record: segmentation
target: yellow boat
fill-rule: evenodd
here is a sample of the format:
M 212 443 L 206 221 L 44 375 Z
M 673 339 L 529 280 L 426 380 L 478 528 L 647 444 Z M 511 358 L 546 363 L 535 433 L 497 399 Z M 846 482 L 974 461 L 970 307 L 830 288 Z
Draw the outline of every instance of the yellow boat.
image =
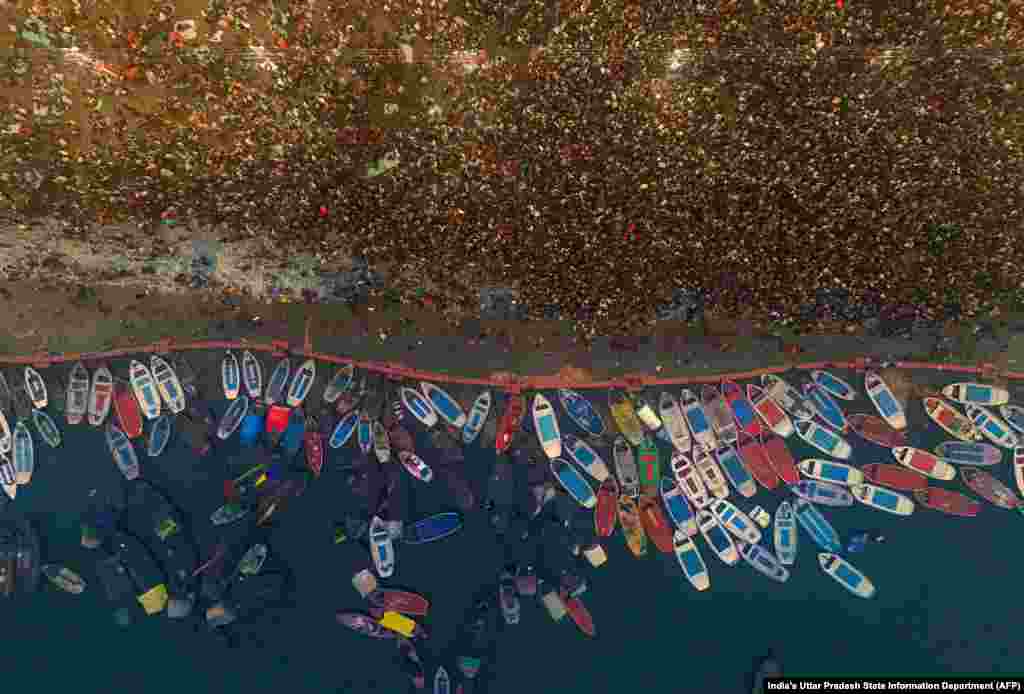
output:
M 146 592 L 138 596 L 137 599 L 144 609 L 147 615 L 152 615 L 162 612 L 166 607 L 168 600 L 168 593 L 166 585 L 162 584 L 158 584 Z
M 639 446 L 643 442 L 644 434 L 643 428 L 637 416 L 632 402 L 625 393 L 615 390 L 610 390 L 608 397 L 610 411 L 617 426 L 627 440 L 634 446 Z
M 623 495 L 619 499 L 619 518 L 628 547 L 636 557 L 643 557 L 646 553 L 647 539 L 640 518 L 639 510 L 635 500 L 631 496 Z
M 380 625 L 407 638 L 411 638 L 416 630 L 417 625 L 415 621 L 399 613 L 391 611 L 385 611 L 379 621 Z

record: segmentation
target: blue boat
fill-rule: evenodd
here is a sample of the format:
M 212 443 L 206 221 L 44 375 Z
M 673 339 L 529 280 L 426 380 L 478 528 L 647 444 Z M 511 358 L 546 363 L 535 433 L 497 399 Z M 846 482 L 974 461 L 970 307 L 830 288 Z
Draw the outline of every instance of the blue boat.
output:
M 857 392 L 850 384 L 826 371 L 820 370 L 815 370 L 810 373 L 813 382 L 834 396 L 846 400 L 852 400 L 856 398 Z
M 359 419 L 359 410 L 352 410 L 342 418 L 335 427 L 331 435 L 328 443 L 331 448 L 337 449 L 344 445 L 352 436 L 356 429 Z
M 569 389 L 558 389 L 559 400 L 571 420 L 587 433 L 594 436 L 602 436 L 605 431 L 605 425 L 599 413 L 587 399 L 576 391 Z
M 459 403 L 443 389 L 429 382 L 421 382 L 420 386 L 423 393 L 434 409 L 448 424 L 457 429 L 461 429 L 467 421 L 467 416 Z
M 790 486 L 791 491 L 800 498 L 812 502 L 835 507 L 845 507 L 852 506 L 854 502 L 852 495 L 847 489 L 832 483 L 813 479 L 811 480 L 801 480 L 795 484 Z
M 946 441 L 938 445 L 934 450 L 937 455 L 951 463 L 981 466 L 995 465 L 1001 461 L 1001 451 L 993 445 L 979 442 Z
M 147 446 L 147 455 L 150 457 L 157 457 L 163 452 L 171 436 L 172 420 L 168 414 L 163 414 L 155 420 L 149 434 L 149 438 Z
M 301 408 L 296 408 L 291 411 L 288 424 L 284 433 L 281 439 L 281 446 L 287 456 L 292 456 L 296 455 L 302 446 L 305 429 L 305 415 Z
M 373 422 L 368 413 L 364 411 L 360 413 L 357 425 L 357 441 L 360 449 L 364 454 L 368 454 L 372 448 L 374 443 L 373 430 Z
M 757 490 L 756 484 L 734 448 L 729 445 L 722 445 L 715 451 L 715 455 L 725 476 L 741 496 L 749 498 L 755 495 Z
M 438 416 L 430 402 L 417 391 L 408 387 L 402 387 L 400 391 L 403 404 L 410 412 L 418 420 L 427 428 L 431 428 L 437 424 Z
M 583 507 L 589 509 L 596 505 L 596 497 L 592 488 L 583 476 L 573 465 L 563 458 L 555 458 L 550 461 L 551 472 L 565 490 Z
M 1024 435 L 1024 407 L 1013 404 L 1000 405 L 999 411 L 1006 423 L 1020 435 Z
M 459 531 L 463 524 L 462 516 L 458 513 L 449 511 L 436 514 L 404 526 L 403 531 L 403 541 L 407 544 L 422 544 L 439 540 L 447 537 Z
M 844 432 L 849 431 L 849 425 L 842 410 L 827 390 L 813 383 L 806 383 L 803 387 L 803 392 L 819 417 L 834 429 Z
M 265 411 L 261 405 L 246 413 L 239 430 L 239 435 L 240 443 L 244 446 L 252 446 L 256 444 L 265 426 Z
M 682 531 L 689 537 L 695 536 L 699 531 L 696 520 L 696 515 L 682 490 L 675 481 L 667 477 L 663 477 L 659 483 L 661 497 L 669 519 Z
M 282 358 L 275 367 L 272 373 L 267 386 L 264 401 L 268 405 L 284 402 L 291 369 L 290 360 L 287 358 Z
M 563 438 L 563 446 L 575 462 L 579 465 L 590 475 L 599 482 L 603 482 L 610 474 L 607 465 L 592 447 L 570 434 L 565 434 Z
M 810 536 L 819 547 L 827 552 L 838 553 L 842 551 L 842 546 L 837 532 L 814 505 L 805 499 L 799 498 L 793 505 L 795 515 L 800 525 Z

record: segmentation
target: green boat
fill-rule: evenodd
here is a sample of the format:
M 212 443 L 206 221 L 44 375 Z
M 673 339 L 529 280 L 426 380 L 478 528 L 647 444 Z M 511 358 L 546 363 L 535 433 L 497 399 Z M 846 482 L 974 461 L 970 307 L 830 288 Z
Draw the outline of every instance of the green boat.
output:
M 228 503 L 223 505 L 211 514 L 210 519 L 214 526 L 226 525 L 237 521 L 248 515 L 249 509 L 239 504 Z
M 59 447 L 61 443 L 61 436 L 60 432 L 52 418 L 44 411 L 36 409 L 32 411 L 32 417 L 34 425 L 42 438 L 47 444 L 53 448 Z
M 657 494 L 661 477 L 659 453 L 655 443 L 649 436 L 645 436 L 637 450 L 637 463 L 639 471 L 640 483 L 641 488 L 651 494 Z

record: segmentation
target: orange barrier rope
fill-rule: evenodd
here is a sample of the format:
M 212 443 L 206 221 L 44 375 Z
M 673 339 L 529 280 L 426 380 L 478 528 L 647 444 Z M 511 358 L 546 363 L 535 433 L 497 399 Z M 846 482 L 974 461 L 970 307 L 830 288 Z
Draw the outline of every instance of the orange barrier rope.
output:
M 216 349 L 245 349 L 257 352 L 268 352 L 277 357 L 289 355 L 342 365 L 351 364 L 357 368 L 381 374 L 396 380 L 406 379 L 470 385 L 488 386 L 515 393 L 527 390 L 555 389 L 565 387 L 579 390 L 615 388 L 637 390 L 647 386 L 680 385 L 698 383 L 716 383 L 727 380 L 744 380 L 758 377 L 763 374 L 778 374 L 794 369 L 808 370 L 829 368 L 863 370 L 870 366 L 879 366 L 881 362 L 863 357 L 850 361 L 822 361 L 764 368 L 741 372 L 673 378 L 658 378 L 645 374 L 630 374 L 604 381 L 581 383 L 561 379 L 556 376 L 518 377 L 511 381 L 493 378 L 461 377 L 416 369 L 394 362 L 361 361 L 313 351 L 307 322 L 303 348 L 293 347 L 288 340 L 273 340 L 269 343 L 251 343 L 246 340 L 181 343 L 166 339 L 153 344 L 100 352 L 66 353 L 42 352 L 25 356 L 0 356 L 0 364 L 15 365 L 29 365 L 43 369 L 55 364 L 80 361 L 91 362 L 139 354 Z M 988 363 L 977 366 L 921 362 L 897 361 L 890 365 L 905 369 L 928 369 L 992 377 L 997 374 L 1008 379 L 1024 379 L 1024 372 L 1002 372 L 993 364 Z

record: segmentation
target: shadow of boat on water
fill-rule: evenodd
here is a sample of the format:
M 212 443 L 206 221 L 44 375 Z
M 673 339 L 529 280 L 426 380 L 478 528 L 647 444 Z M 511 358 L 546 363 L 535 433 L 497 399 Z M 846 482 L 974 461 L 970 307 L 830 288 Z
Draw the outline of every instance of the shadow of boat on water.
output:
M 765 679 L 771 677 L 779 677 L 783 676 L 783 671 L 781 662 L 773 649 L 769 649 L 766 654 L 755 659 L 752 670 L 747 678 L 747 688 L 754 694 L 763 694 L 765 691 Z

